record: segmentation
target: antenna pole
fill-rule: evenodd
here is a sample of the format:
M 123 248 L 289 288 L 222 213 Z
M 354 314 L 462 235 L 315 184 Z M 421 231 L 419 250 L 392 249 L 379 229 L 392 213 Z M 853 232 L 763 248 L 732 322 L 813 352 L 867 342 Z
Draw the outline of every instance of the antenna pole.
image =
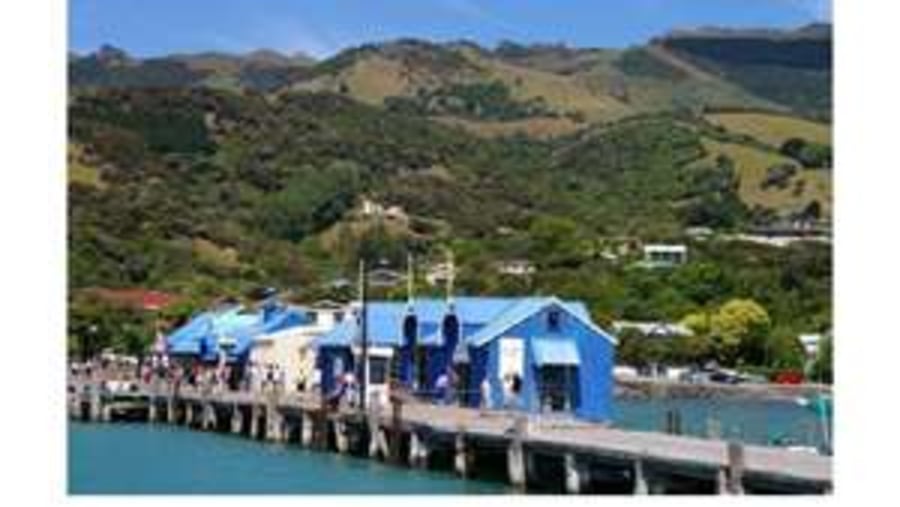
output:
M 360 326 L 362 353 L 361 356 L 362 367 L 360 369 L 360 409 L 365 412 L 367 404 L 368 371 L 369 367 L 368 350 L 367 317 L 366 302 L 367 295 L 366 278 L 366 267 L 365 260 L 361 258 L 359 267 L 360 273 Z
M 407 289 L 408 303 L 411 308 L 414 301 L 414 259 L 412 254 L 408 252 L 407 257 Z
M 448 257 L 448 262 L 449 268 L 447 288 L 447 300 L 451 305 L 453 301 L 453 296 L 455 277 L 455 270 L 454 258 L 452 250 L 448 249 L 447 253 Z

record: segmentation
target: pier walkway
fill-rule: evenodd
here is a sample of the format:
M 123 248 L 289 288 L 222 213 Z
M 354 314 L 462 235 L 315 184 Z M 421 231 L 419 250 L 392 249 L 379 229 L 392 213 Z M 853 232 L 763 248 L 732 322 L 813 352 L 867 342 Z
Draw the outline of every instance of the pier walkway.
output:
M 503 477 L 516 489 L 558 490 L 573 493 L 793 493 L 820 494 L 832 491 L 832 458 L 812 453 L 676 435 L 622 430 L 561 416 L 528 415 L 520 412 L 441 406 L 398 397 L 388 406 L 375 406 L 365 413 L 352 407 L 328 408 L 319 396 L 290 393 L 217 391 L 181 388 L 176 392 L 168 386 L 145 387 L 133 392 L 103 393 L 96 384 L 76 383 L 69 397 L 71 417 L 102 421 L 130 419 L 177 424 L 204 430 L 229 432 L 271 441 L 294 442 L 312 448 L 360 455 L 415 467 L 450 468 L 461 476 L 488 475 Z

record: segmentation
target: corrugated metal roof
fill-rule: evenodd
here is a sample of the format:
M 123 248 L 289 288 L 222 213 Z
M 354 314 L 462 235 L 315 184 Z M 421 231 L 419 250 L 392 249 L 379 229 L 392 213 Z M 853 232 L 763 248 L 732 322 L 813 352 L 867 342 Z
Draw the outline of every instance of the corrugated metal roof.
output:
M 504 312 L 497 318 L 467 340 L 469 345 L 479 347 L 498 337 L 534 314 L 551 305 L 555 305 L 573 315 L 599 335 L 616 344 L 616 339 L 594 324 L 585 305 L 581 302 L 564 302 L 554 297 L 545 298 L 522 298 L 516 305 Z
M 440 324 L 445 315 L 451 311 L 455 312 L 463 327 L 461 340 L 468 345 L 480 346 L 549 304 L 556 303 L 590 327 L 613 341 L 611 337 L 593 324 L 586 306 L 580 302 L 563 302 L 556 298 L 530 297 L 526 298 L 460 297 L 453 300 L 452 305 L 442 299 L 416 299 L 413 305 L 419 322 L 419 334 L 417 344 L 434 346 L 442 344 Z M 409 303 L 400 301 L 375 301 L 367 303 L 367 323 L 368 337 L 372 345 L 402 346 L 402 323 L 409 310 Z M 316 341 L 318 346 L 348 346 L 359 341 L 358 321 L 350 318 Z
M 255 336 L 301 325 L 310 321 L 308 314 L 300 309 L 289 307 L 279 307 L 266 315 L 259 311 L 247 312 L 245 308 L 239 305 L 213 311 L 203 312 L 169 335 L 166 340 L 170 352 L 176 354 L 198 354 L 205 348 L 207 360 L 215 358 L 218 353 L 220 340 L 227 339 L 235 344 L 230 355 L 241 355 L 250 347 Z

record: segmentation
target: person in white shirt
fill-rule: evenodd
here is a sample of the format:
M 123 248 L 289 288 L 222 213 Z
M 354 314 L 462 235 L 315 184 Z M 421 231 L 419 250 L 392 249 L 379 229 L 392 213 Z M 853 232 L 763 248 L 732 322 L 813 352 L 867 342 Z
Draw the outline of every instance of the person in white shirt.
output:
M 488 410 L 492 408 L 491 391 L 491 384 L 487 376 L 480 385 L 480 395 L 481 399 L 480 402 L 481 407 Z

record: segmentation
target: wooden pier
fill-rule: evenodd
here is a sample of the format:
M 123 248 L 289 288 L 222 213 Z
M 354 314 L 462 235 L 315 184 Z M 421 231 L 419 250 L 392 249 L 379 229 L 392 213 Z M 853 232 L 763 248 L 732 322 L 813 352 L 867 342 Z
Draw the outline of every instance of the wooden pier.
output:
M 537 416 L 515 412 L 432 405 L 410 400 L 395 400 L 390 406 L 372 407 L 367 414 L 352 408 L 328 409 L 318 396 L 270 392 L 229 392 L 157 386 L 126 393 L 102 393 L 97 384 L 75 384 L 69 395 L 70 417 L 98 421 L 132 420 L 183 425 L 200 430 L 234 433 L 256 439 L 298 444 L 308 448 L 365 456 L 404 466 L 451 470 L 463 477 L 482 477 L 508 481 L 513 489 L 584 493 L 652 494 L 671 493 L 702 493 L 717 494 L 772 493 L 823 494 L 832 491 L 831 457 L 753 445 L 656 433 L 628 431 L 557 416 Z

